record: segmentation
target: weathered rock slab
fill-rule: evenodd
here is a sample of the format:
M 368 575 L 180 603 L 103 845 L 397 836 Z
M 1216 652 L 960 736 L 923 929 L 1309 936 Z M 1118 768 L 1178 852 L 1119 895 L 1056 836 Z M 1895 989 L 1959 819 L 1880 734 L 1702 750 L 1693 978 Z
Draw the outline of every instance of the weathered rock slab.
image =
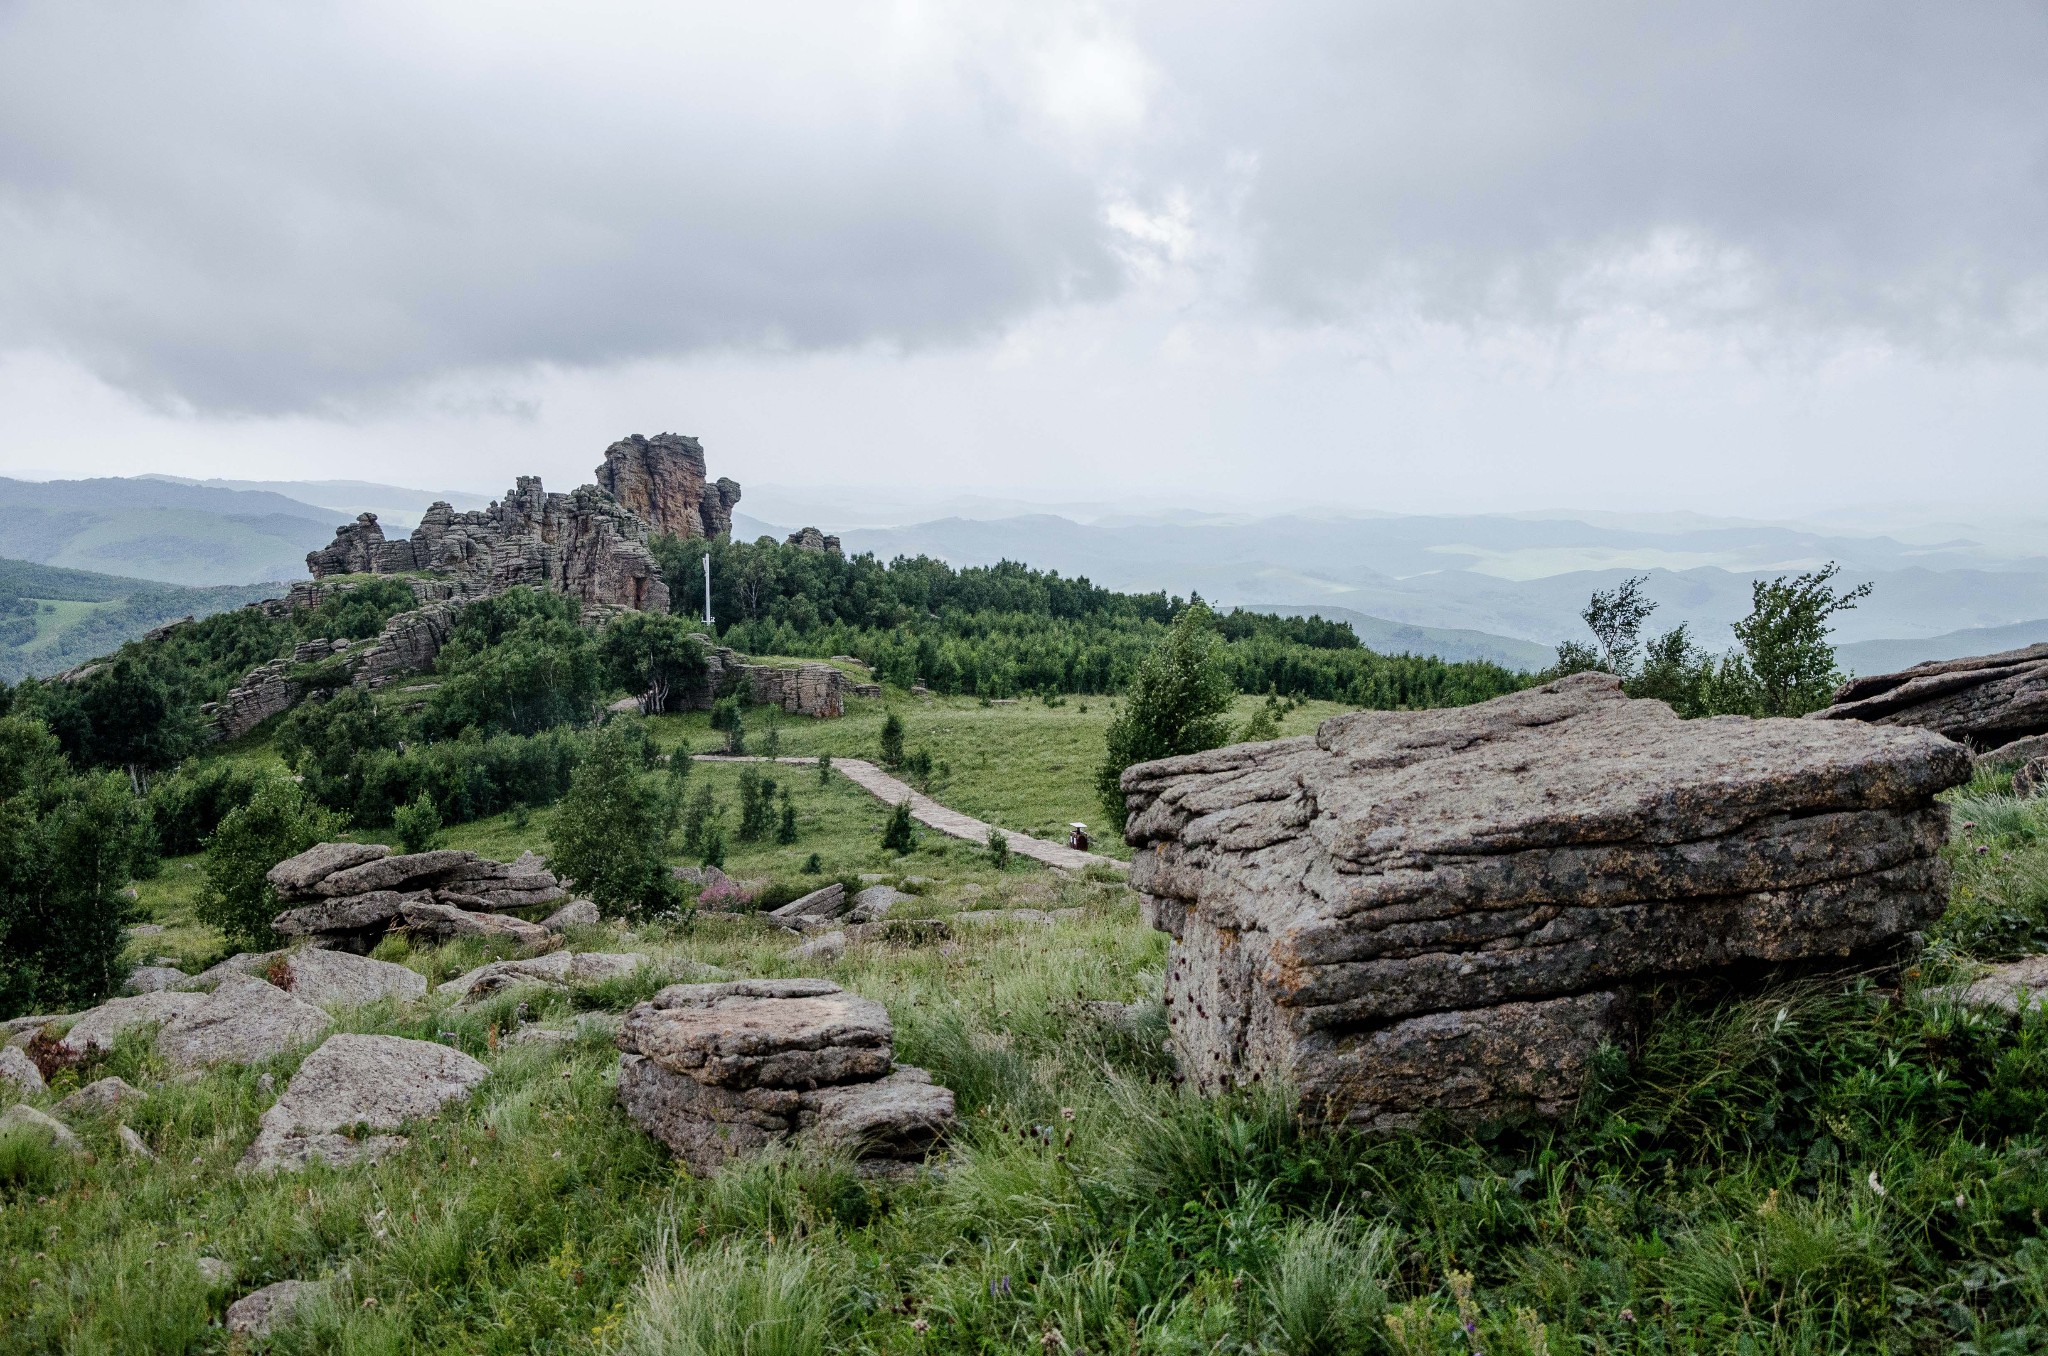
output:
M 174 988 L 190 978 L 184 971 L 168 966 L 141 966 L 131 972 L 126 987 L 136 994 L 152 993 Z
M 2019 1014 L 2023 1001 L 2029 1009 L 2048 1005 L 2048 955 L 2032 955 L 2011 962 L 1995 965 L 1969 983 L 1946 990 L 1943 995 L 1967 1006 L 1985 1008 L 1997 1008 L 2014 1015 Z
M 1468 708 L 1337 716 L 1310 736 L 1228 748 L 1136 766 L 1124 775 L 1135 887 L 1149 922 L 1172 935 L 1166 998 L 1176 1058 L 1202 1089 L 1289 1076 L 1314 1114 L 1389 1127 L 1435 1110 L 1468 1120 L 1554 1114 L 1568 1104 L 1593 1049 L 1616 1033 L 1627 983 L 1765 964 L 1880 955 L 1938 917 L 1946 905 L 1946 812 L 1933 795 L 1970 777 L 1967 750 L 1925 729 L 1729 717 L 1682 723 L 1663 703 L 1627 700 L 1611 676 L 1584 674 Z
M 345 952 L 308 948 L 290 952 L 281 967 L 285 988 L 296 997 L 321 1008 L 361 1006 L 387 999 L 406 1002 L 424 996 L 428 986 L 425 976 L 403 966 Z
M 302 1166 L 316 1159 L 339 1165 L 367 1160 L 403 1147 L 404 1139 L 387 1136 L 347 1137 L 340 1132 L 360 1127 L 386 1132 L 438 1114 L 448 1105 L 468 1099 L 471 1090 L 488 1076 L 488 1068 L 469 1056 L 441 1044 L 383 1035 L 341 1034 L 328 1038 L 299 1068 L 281 1096 L 261 1118 L 258 1135 L 240 1166 L 247 1172 Z
M 81 1114 L 104 1115 L 109 1114 L 128 1102 L 141 1100 L 144 1094 L 118 1076 L 108 1076 L 90 1083 L 62 1099 L 56 1106 L 57 1113 L 66 1117 Z
M 806 922 L 834 919 L 851 907 L 846 900 L 844 887 L 836 882 L 821 888 L 768 912 L 766 916 L 785 926 L 797 926 Z
M 575 926 L 594 926 L 601 921 L 600 911 L 595 903 L 587 899 L 575 899 L 564 905 L 541 922 L 541 926 L 550 932 L 560 934 Z
M 391 850 L 385 845 L 338 842 L 324 842 L 279 863 L 266 873 L 266 878 L 280 896 L 287 898 L 308 893 L 322 881 L 338 872 L 386 857 Z
M 321 1009 L 254 976 L 232 975 L 196 1006 L 167 1022 L 157 1034 L 156 1050 L 174 1065 L 189 1068 L 225 1063 L 248 1063 L 267 1059 L 318 1038 L 329 1029 L 333 1020 Z
M 1817 720 L 1854 720 L 1932 730 L 1980 749 L 1990 749 L 2029 737 L 2048 734 L 2048 643 L 1994 654 L 1920 664 L 1901 671 L 1852 679 L 1834 694 L 1834 704 L 1808 717 Z
M 408 901 L 401 907 L 401 917 L 408 931 L 442 941 L 458 937 L 503 938 L 527 947 L 542 948 L 556 944 L 560 939 L 543 927 L 501 914 L 470 911 L 444 904 Z
M 730 1161 L 782 1142 L 806 1143 L 849 1154 L 870 1171 L 900 1171 L 925 1155 L 953 1121 L 953 1096 L 921 1070 L 893 1065 L 892 1030 L 885 1009 L 822 980 L 754 980 L 712 985 L 675 985 L 629 1012 L 616 1040 L 622 1052 L 617 1094 L 627 1114 L 698 1174 L 713 1174 Z
M 380 890 L 355 895 L 319 900 L 283 911 L 272 920 L 272 928 L 284 937 L 340 937 L 358 934 L 380 936 L 394 924 L 407 901 L 428 902 L 427 894 Z
M 120 1033 L 133 1027 L 169 1022 L 194 1010 L 203 1004 L 205 995 L 179 991 L 160 991 L 132 997 L 113 999 L 80 1015 L 59 1043 L 66 1052 L 75 1055 L 109 1051 Z
M 575 953 L 559 950 L 541 956 L 488 963 L 438 986 L 438 992 L 474 1000 L 519 983 L 535 983 L 565 988 L 591 985 L 628 977 L 653 962 L 642 953 Z

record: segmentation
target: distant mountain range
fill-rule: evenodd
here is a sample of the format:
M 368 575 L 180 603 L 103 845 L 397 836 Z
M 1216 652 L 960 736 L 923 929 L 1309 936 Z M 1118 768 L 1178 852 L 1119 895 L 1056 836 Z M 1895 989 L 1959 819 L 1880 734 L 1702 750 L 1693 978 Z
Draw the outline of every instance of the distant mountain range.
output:
M 933 556 L 962 567 L 1013 559 L 1119 589 L 1201 594 L 1213 602 L 1279 612 L 1316 612 L 1350 622 L 1370 647 L 1540 667 L 1561 640 L 1584 636 L 1579 615 L 1591 593 L 1640 573 L 1659 608 L 1648 625 L 1652 634 L 1684 622 L 1709 650 L 1731 646 L 1730 625 L 1749 610 L 1751 581 L 1840 562 L 1844 583 L 1872 581 L 1873 595 L 1837 622 L 1843 664 L 1863 673 L 2047 638 L 2048 542 L 2030 530 L 1971 531 L 1953 524 L 1901 533 L 1716 519 L 1690 514 L 1529 513 L 1512 515 L 1254 514 L 1163 507 L 1139 514 L 1113 505 L 1063 504 L 1064 513 L 1020 512 L 1016 502 L 953 500 L 954 516 L 876 527 L 875 517 L 920 507 L 910 501 L 850 505 L 836 520 L 828 511 L 835 496 L 771 487 L 751 508 L 818 515 L 778 524 L 743 512 L 734 518 L 737 536 L 781 538 L 806 523 L 840 535 L 850 552 Z M 349 481 L 204 481 L 146 478 L 37 482 L 0 479 L 0 556 L 166 584 L 206 586 L 304 577 L 304 553 L 328 543 L 337 525 L 366 509 L 403 531 L 437 498 L 467 509 L 488 503 L 486 496 Z

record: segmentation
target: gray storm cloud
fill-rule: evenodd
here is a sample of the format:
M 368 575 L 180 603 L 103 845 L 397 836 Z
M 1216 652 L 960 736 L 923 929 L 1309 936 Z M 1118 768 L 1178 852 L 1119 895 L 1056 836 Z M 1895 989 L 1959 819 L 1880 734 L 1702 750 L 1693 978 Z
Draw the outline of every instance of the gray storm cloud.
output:
M 1022 7 L 1005 22 L 894 8 L 759 5 L 678 21 L 667 9 L 28 4 L 0 8 L 0 347 L 57 351 L 134 392 L 215 411 L 320 411 L 466 370 L 541 363 L 590 368 L 719 347 L 802 350 L 973 342 L 1043 308 L 1102 301 L 1135 284 L 1114 203 L 1191 202 L 1190 229 L 1239 265 L 1208 278 L 1210 305 L 1315 325 L 1406 313 L 1466 323 L 1560 324 L 1620 307 L 1686 326 L 1740 324 L 1803 342 L 1875 337 L 1913 350 L 2039 356 L 2048 324 L 2048 11 L 2032 5 L 1498 6 L 1494 5 Z

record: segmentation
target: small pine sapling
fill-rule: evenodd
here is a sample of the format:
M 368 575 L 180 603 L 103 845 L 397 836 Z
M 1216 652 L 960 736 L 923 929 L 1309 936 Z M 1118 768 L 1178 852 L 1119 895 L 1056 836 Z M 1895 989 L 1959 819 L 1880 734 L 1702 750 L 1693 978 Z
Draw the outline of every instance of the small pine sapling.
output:
M 784 788 L 781 793 L 780 815 L 775 837 L 777 843 L 786 846 L 796 843 L 798 834 L 796 813 L 788 789 Z
M 1011 850 L 1008 837 L 1004 832 L 995 826 L 990 826 L 986 844 L 992 869 L 1000 872 L 1006 868 L 1011 858 Z
M 900 856 L 911 852 L 915 845 L 915 832 L 908 800 L 896 804 L 893 808 L 882 838 L 881 845 L 885 850 L 893 852 Z
M 393 814 L 393 827 L 404 853 L 420 853 L 435 849 L 441 845 L 443 821 L 440 811 L 426 791 L 422 790 L 411 803 L 398 807 Z
M 883 765 L 892 769 L 902 765 L 904 758 L 904 724 L 894 711 L 887 713 L 880 734 L 880 755 Z

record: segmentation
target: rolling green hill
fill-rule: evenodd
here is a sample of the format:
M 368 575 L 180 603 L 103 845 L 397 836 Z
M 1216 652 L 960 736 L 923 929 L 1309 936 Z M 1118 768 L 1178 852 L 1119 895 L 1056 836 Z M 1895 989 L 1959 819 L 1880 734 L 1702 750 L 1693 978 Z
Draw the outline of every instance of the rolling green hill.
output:
M 105 478 L 88 480 L 36 482 L 0 478 L 0 556 L 69 569 L 99 571 L 133 580 L 197 587 L 303 577 L 305 553 L 327 544 L 343 515 L 275 493 L 233 490 L 144 479 Z
M 165 623 L 187 616 L 204 616 L 282 593 L 284 585 L 268 583 L 191 588 L 0 558 L 0 680 L 13 683 L 25 677 L 46 676 L 107 653 Z

